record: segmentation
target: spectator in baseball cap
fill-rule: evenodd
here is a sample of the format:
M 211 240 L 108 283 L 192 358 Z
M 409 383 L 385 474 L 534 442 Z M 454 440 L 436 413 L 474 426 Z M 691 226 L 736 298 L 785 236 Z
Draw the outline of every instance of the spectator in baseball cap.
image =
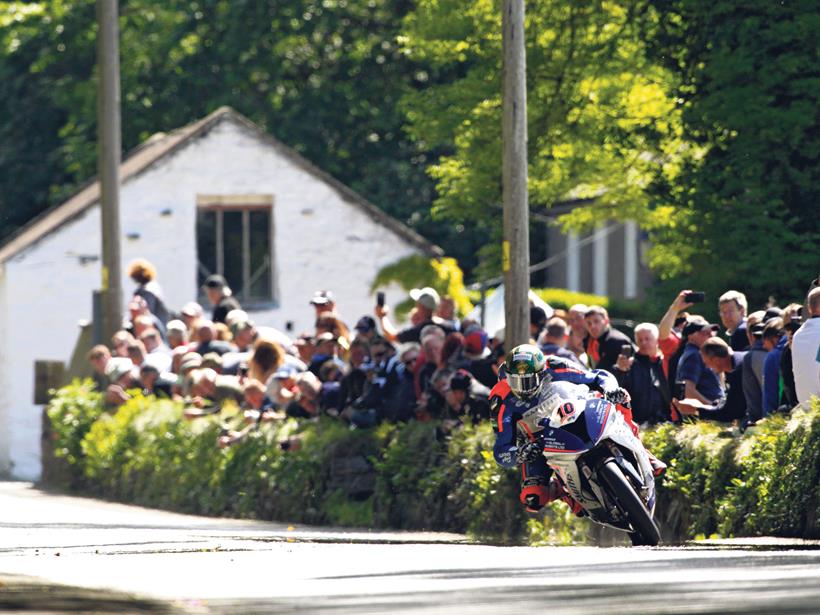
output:
M 375 318 L 364 314 L 357 322 L 354 328 L 356 332 L 355 338 L 369 342 L 378 335 Z
M 447 333 L 452 332 L 452 328 L 440 318 L 434 315 L 440 300 L 438 292 L 431 287 L 413 288 L 409 293 L 411 298 L 415 303 L 415 317 L 411 325 L 398 331 L 388 317 L 389 307 L 376 305 L 374 312 L 380 325 L 384 336 L 388 341 L 401 343 L 412 342 L 420 342 L 422 329 L 431 324 L 435 324 L 441 327 Z
M 315 307 L 317 317 L 323 312 L 329 312 L 336 313 L 336 304 L 334 296 L 332 292 L 328 290 L 317 290 L 309 303 Z
M 685 398 L 690 399 L 696 399 L 705 404 L 711 404 L 723 396 L 724 391 L 717 374 L 706 365 L 701 355 L 700 350 L 704 343 L 713 336 L 719 327 L 710 323 L 700 315 L 691 315 L 683 329 L 683 338 L 686 342 L 676 369 L 676 380 L 685 382 Z

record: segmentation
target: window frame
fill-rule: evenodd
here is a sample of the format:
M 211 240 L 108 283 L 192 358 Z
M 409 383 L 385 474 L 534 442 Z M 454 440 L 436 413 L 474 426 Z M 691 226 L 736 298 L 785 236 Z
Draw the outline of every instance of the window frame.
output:
M 274 200 L 273 195 L 248 195 L 197 195 L 195 224 L 196 248 L 196 277 L 201 303 L 206 298 L 198 282 L 200 273 L 218 273 L 224 275 L 225 259 L 224 232 L 224 212 L 240 212 L 242 228 L 242 293 L 235 293 L 244 309 L 269 309 L 278 307 L 278 291 L 276 281 L 275 258 L 275 243 Z M 252 284 L 250 216 L 252 212 L 268 212 L 269 220 L 267 232 L 270 293 L 268 297 L 247 297 Z M 205 212 L 215 212 L 214 228 L 216 252 L 215 257 L 216 271 L 208 272 L 200 259 L 199 248 L 199 215 Z

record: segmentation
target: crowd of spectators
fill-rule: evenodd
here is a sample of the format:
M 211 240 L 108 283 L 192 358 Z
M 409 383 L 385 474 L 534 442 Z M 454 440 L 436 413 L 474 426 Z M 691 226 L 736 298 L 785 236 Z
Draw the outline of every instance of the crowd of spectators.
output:
M 485 332 L 477 321 L 457 318 L 454 301 L 429 287 L 410 291 L 414 306 L 403 329 L 393 324 L 390 307 L 378 300 L 372 314 L 360 315 L 349 329 L 330 290 L 319 290 L 304 303 L 315 319 L 315 328 L 293 337 L 273 328 L 258 325 L 242 309 L 222 275 L 210 275 L 202 286 L 212 312 L 192 301 L 176 312 L 166 307 L 153 265 L 141 259 L 130 264 L 129 275 L 137 285 L 128 307 L 129 316 L 107 345 L 97 345 L 87 354 L 97 382 L 112 410 L 127 401 L 134 389 L 159 397 L 185 400 L 187 420 L 221 413 L 226 401 L 239 408 L 246 426 L 223 432 L 217 444 L 230 447 L 264 422 L 294 418 L 307 421 L 326 415 L 356 428 L 370 428 L 383 421 L 439 420 L 444 431 L 489 420 L 488 392 L 497 380 L 504 353 L 503 331 Z M 606 308 L 576 304 L 549 316 L 541 307 L 530 309 L 532 340 L 548 355 L 559 355 L 584 367 L 610 370 L 632 397 L 633 417 L 641 425 L 695 418 L 731 422 L 745 428 L 773 412 L 786 411 L 820 392 L 820 288 L 811 288 L 805 309 L 796 303 L 781 309 L 770 305 L 750 313 L 745 295 L 729 290 L 717 300 L 723 328 L 690 311 L 702 297 L 687 290 L 680 292 L 658 324 L 644 322 L 634 327 L 634 340 L 612 325 Z M 297 438 L 280 443 L 284 449 L 299 447 Z

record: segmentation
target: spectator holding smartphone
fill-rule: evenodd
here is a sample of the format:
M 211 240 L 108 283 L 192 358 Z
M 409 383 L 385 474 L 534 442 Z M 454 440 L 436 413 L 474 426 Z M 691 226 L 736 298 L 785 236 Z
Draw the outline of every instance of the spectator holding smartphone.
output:
M 663 354 L 659 348 L 659 338 L 658 327 L 651 323 L 641 323 L 634 328 L 634 335 L 638 351 L 633 355 L 634 349 L 631 344 L 624 344 L 616 362 L 614 372 L 620 386 L 626 389 L 631 397 L 633 420 L 639 424 L 655 424 L 671 420 L 670 410 L 671 392 L 663 365 Z

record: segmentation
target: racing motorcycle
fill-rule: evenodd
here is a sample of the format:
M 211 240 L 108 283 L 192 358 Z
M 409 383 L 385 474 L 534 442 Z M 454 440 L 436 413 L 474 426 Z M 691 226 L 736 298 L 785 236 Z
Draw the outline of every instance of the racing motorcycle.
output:
M 540 404 L 524 414 L 518 426 L 521 433 L 537 434 L 544 446 L 543 455 L 568 493 L 581 505 L 588 516 L 597 523 L 628 532 L 633 545 L 656 546 L 660 540 L 660 531 L 653 519 L 656 496 L 653 472 L 645 449 L 615 405 L 591 391 L 588 387 L 565 382 L 549 383 L 550 388 Z

